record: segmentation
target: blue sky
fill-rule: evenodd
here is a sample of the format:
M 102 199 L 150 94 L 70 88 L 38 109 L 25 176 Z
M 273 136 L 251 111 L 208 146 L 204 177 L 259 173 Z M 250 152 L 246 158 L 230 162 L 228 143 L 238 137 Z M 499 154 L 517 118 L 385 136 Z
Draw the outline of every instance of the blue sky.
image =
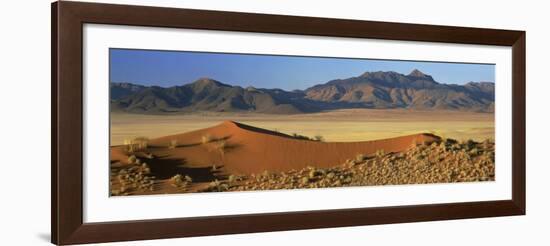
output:
M 432 76 L 435 80 L 441 83 L 463 84 L 472 81 L 487 81 L 494 82 L 495 70 L 494 65 L 432 62 L 384 60 L 333 58 L 237 54 L 175 51 L 163 51 L 110 49 L 110 82 L 128 82 L 145 85 L 155 85 L 165 87 L 190 83 L 200 78 L 206 77 L 214 79 L 227 84 L 238 85 L 243 87 L 252 86 L 259 88 L 278 88 L 286 90 L 303 89 L 335 79 L 343 79 L 356 76 L 368 71 L 393 71 L 404 74 L 409 74 L 414 68 Z

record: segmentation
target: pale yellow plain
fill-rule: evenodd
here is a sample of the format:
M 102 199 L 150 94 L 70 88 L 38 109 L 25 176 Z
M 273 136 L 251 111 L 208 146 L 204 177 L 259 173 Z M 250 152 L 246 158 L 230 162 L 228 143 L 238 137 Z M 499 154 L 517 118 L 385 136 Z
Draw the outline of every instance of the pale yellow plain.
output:
M 243 113 L 203 113 L 168 115 L 150 115 L 111 113 L 111 145 L 121 145 L 125 140 L 140 136 L 155 138 L 210 127 L 227 120 L 235 121 L 253 126 L 289 134 L 295 133 L 311 137 L 318 135 L 323 136 L 325 141 L 340 142 L 365 141 L 421 133 L 430 133 L 447 138 L 453 138 L 458 140 L 473 139 L 479 141 L 486 139 L 494 139 L 494 114 L 456 111 L 415 111 L 398 109 L 392 110 L 362 109 L 349 109 L 320 113 L 292 115 L 282 115 Z

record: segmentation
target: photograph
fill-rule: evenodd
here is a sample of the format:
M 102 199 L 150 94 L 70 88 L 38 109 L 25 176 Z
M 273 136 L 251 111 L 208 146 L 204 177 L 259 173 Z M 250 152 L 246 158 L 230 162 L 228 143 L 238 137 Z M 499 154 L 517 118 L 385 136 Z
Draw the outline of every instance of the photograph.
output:
M 495 181 L 495 64 L 332 57 L 129 49 L 109 48 L 110 164 L 110 195 L 114 196 L 323 188 L 392 185 L 408 185 Z
M 312 3 L 300 0 L 285 4 L 280 1 L 233 1 L 229 4 L 181 1 L 150 2 L 110 0 L 58 1 L 49 4 L 21 4 L 19 11 L 7 11 L 7 15 L 28 13 L 22 21 L 6 21 L 10 29 L 18 30 L 6 44 L 10 64 L 22 64 L 21 68 L 7 68 L 5 108 L 17 113 L 7 117 L 6 186 L 17 184 L 6 197 L 25 198 L 7 209 L 7 226 L 34 225 L 9 234 L 5 245 L 74 244 L 221 245 L 280 245 L 291 241 L 300 244 L 360 244 L 365 239 L 372 244 L 405 244 L 440 245 L 442 241 L 463 246 L 473 241 L 485 244 L 522 244 L 526 239 L 541 239 L 549 214 L 542 199 L 550 166 L 534 162 L 546 159 L 546 103 L 535 102 L 546 97 L 545 69 L 544 48 L 550 47 L 542 34 L 548 34 L 542 4 L 524 3 L 509 5 L 477 2 L 459 5 L 378 1 L 367 4 Z M 29 156 L 46 158 L 47 164 L 26 165 Z M 20 204 L 44 204 L 50 204 L 26 210 Z M 532 195 L 527 204 L 527 185 Z M 527 16 L 511 18 L 533 10 Z

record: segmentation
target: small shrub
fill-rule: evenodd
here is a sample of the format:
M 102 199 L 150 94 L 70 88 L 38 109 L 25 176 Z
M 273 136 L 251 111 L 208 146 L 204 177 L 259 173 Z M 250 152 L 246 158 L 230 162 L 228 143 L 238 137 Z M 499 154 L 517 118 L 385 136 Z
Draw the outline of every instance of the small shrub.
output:
M 133 164 L 136 163 L 137 157 L 134 155 L 132 155 L 128 157 L 128 162 L 129 164 Z
M 186 179 L 184 180 L 190 183 L 193 181 L 191 177 L 187 175 L 186 174 L 184 178 Z
M 443 141 L 441 141 L 439 145 L 439 148 L 442 150 L 447 151 L 447 145 L 445 140 Z
M 310 171 L 308 175 L 310 179 L 311 178 L 312 179 L 316 177 L 317 173 L 318 172 L 314 169 L 310 170 Z
M 454 139 L 448 138 L 447 138 L 443 141 L 448 145 L 452 145 L 458 143 L 458 141 Z
M 323 142 L 324 141 L 324 137 L 321 135 L 318 135 L 314 136 L 314 138 L 315 141 Z
M 295 133 L 293 133 L 292 136 L 297 139 L 304 140 L 313 140 L 309 138 L 309 137 Z
M 138 137 L 134 139 L 133 138 L 133 143 L 137 144 L 140 149 L 146 149 L 148 147 L 148 143 L 149 139 L 145 137 Z
M 213 139 L 211 135 L 209 134 L 205 134 L 207 135 L 203 135 L 201 138 L 201 140 L 202 144 L 206 144 L 211 142 Z
M 222 157 L 224 156 L 226 149 L 228 146 L 226 141 L 222 140 L 217 142 L 215 148 L 216 146 L 216 148 L 220 153 Z
M 234 175 L 229 175 L 228 178 L 228 182 L 231 182 L 229 183 L 236 181 L 236 176 Z
M 136 137 L 138 138 L 130 139 L 125 139 L 124 141 L 124 145 L 126 145 L 126 150 L 130 153 L 131 153 L 144 150 L 147 149 L 149 139 L 145 137 Z
M 365 155 L 363 154 L 357 154 L 355 158 L 355 162 L 358 163 L 363 162 L 365 158 Z
M 178 145 L 178 144 L 177 140 L 173 139 L 174 140 L 170 140 L 169 147 L 169 149 L 175 149 Z
M 385 156 L 385 151 L 382 149 L 378 150 L 377 150 L 375 154 L 378 158 L 380 158 L 384 156 Z
M 188 186 L 192 181 L 191 177 L 187 176 L 188 175 L 183 176 L 180 174 L 178 174 L 170 178 L 170 181 L 174 187 L 181 188 Z
M 468 139 L 466 142 L 466 145 L 468 149 L 472 149 L 477 143 L 473 140 L 472 139 Z
M 218 181 L 217 179 L 209 183 L 209 186 L 212 188 L 216 188 L 221 185 L 220 181 Z
M 148 163 L 143 163 L 142 165 L 141 163 L 141 168 L 143 172 L 143 173 L 148 174 L 150 173 L 150 169 L 148 165 L 146 164 Z
M 171 183 L 172 181 L 173 186 L 177 186 L 181 185 L 181 184 L 183 181 L 182 175 L 181 174 L 177 174 L 170 178 Z

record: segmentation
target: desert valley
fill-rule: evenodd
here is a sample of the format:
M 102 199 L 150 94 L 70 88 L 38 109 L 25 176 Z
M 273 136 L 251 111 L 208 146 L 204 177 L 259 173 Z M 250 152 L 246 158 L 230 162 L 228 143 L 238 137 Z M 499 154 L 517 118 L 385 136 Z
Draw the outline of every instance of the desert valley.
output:
M 110 147 L 111 195 L 132 195 L 312 188 L 357 186 L 491 181 L 495 179 L 494 147 L 494 82 L 470 82 L 463 85 L 437 83 L 430 75 L 415 70 L 407 75 L 391 72 L 370 72 L 346 79 L 337 79 L 302 90 L 291 91 L 234 86 L 206 78 L 191 83 L 171 87 L 145 86 L 128 83 L 111 83 L 111 126 Z

